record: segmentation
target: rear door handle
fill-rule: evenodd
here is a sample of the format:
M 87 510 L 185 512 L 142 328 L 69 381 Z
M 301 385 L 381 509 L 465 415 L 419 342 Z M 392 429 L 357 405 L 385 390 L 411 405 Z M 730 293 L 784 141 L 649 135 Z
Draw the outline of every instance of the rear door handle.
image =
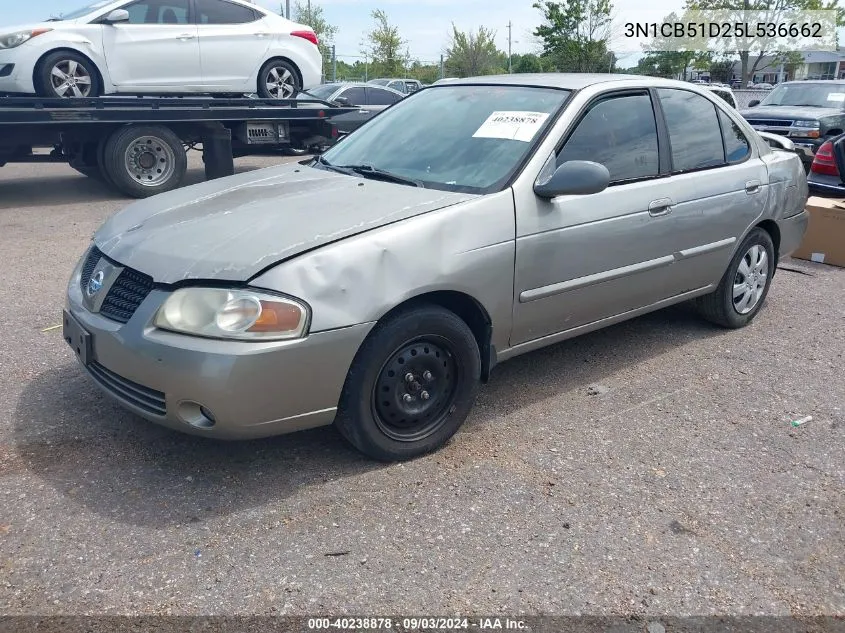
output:
M 269 34 L 266 32 L 259 32 L 254 34 L 260 38 L 266 37 Z
M 178 39 L 185 41 L 190 40 L 195 38 L 195 34 L 186 33 L 188 34 L 182 34 L 178 36 Z
M 668 198 L 662 198 L 653 201 L 649 204 L 648 211 L 651 216 L 654 217 L 662 216 L 670 214 L 672 210 L 672 200 Z
M 751 194 L 758 193 L 761 189 L 761 185 L 760 181 L 754 180 L 745 183 L 745 187 L 746 193 Z

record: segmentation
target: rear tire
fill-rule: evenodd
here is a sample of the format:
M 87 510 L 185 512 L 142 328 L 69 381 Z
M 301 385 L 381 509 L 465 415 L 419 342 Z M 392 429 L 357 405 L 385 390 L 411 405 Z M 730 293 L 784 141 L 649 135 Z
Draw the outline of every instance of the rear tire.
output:
M 116 188 L 127 195 L 138 198 L 144 198 L 175 189 L 180 185 L 187 171 L 187 158 L 185 149 L 180 138 L 168 128 L 163 126 L 136 126 L 132 125 L 114 132 L 105 144 L 103 151 L 103 171 Z
M 292 63 L 274 58 L 263 65 L 258 74 L 257 92 L 260 97 L 266 99 L 293 99 L 303 87 L 297 70 Z
M 755 228 L 746 237 L 736 252 L 717 288 L 714 292 L 696 299 L 696 306 L 705 319 L 720 326 L 734 329 L 743 327 L 752 321 L 762 307 L 768 293 L 775 267 L 775 259 L 774 246 L 770 235 L 763 228 Z
M 36 94 L 43 98 L 92 98 L 99 97 L 102 93 L 102 88 L 97 67 L 89 60 L 80 54 L 70 51 L 57 51 L 46 56 L 39 64 L 34 77 Z
M 456 433 L 470 412 L 480 381 L 481 369 L 480 352 L 473 333 L 465 322 L 452 312 L 434 305 L 407 309 L 392 316 L 375 327 L 356 355 L 344 386 L 335 423 L 341 434 L 357 449 L 372 458 L 383 461 L 407 460 L 430 452 L 442 446 Z

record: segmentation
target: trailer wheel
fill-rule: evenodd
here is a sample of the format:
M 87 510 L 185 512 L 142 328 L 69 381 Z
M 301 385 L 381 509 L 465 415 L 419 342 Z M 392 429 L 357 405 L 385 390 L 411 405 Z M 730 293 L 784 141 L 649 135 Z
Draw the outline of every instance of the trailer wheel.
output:
M 121 129 L 112 134 L 105 144 L 103 155 L 103 171 L 118 190 L 133 197 L 144 198 L 177 188 L 181 183 L 187 170 L 187 155 L 181 139 L 168 128 L 161 126 L 130 126 Z

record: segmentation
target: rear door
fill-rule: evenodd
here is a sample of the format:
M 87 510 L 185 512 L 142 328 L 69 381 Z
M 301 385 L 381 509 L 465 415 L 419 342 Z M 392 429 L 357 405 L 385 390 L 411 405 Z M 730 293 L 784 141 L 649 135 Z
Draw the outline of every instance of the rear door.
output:
M 249 85 L 261 66 L 274 35 L 264 15 L 249 7 L 225 0 L 194 0 L 203 80 L 204 85 L 210 88 L 255 91 L 257 86 Z
M 367 89 L 363 86 L 350 86 L 337 93 L 334 98 L 343 98 L 348 101 L 342 105 L 356 108 L 354 111 L 333 117 L 332 122 L 337 128 L 340 133 L 347 134 L 355 130 L 365 123 L 372 115 L 367 104 Z
M 202 85 L 197 28 L 192 22 L 190 12 L 190 0 L 136 0 L 121 7 L 129 12 L 129 22 L 103 26 L 103 44 L 110 79 L 121 92 L 156 87 L 165 89 L 182 88 L 197 90 Z

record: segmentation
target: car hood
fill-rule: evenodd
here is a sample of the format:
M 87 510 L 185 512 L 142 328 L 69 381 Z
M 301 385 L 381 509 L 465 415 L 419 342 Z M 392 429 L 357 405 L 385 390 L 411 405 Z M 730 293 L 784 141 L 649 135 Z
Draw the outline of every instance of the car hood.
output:
M 224 178 L 152 197 L 129 206 L 109 219 L 95 234 L 94 242 L 103 253 L 115 261 L 150 275 L 158 283 L 173 283 L 188 279 L 210 279 L 246 281 L 272 265 L 317 247 L 398 221 L 456 204 L 477 197 L 471 194 L 454 193 L 358 178 L 294 163 Z
M 750 119 L 760 119 L 762 118 L 791 120 L 796 119 L 817 119 L 822 117 L 837 116 L 843 115 L 843 111 L 837 108 L 828 108 L 801 106 L 757 106 L 757 107 L 741 110 L 740 113 L 743 118 Z

